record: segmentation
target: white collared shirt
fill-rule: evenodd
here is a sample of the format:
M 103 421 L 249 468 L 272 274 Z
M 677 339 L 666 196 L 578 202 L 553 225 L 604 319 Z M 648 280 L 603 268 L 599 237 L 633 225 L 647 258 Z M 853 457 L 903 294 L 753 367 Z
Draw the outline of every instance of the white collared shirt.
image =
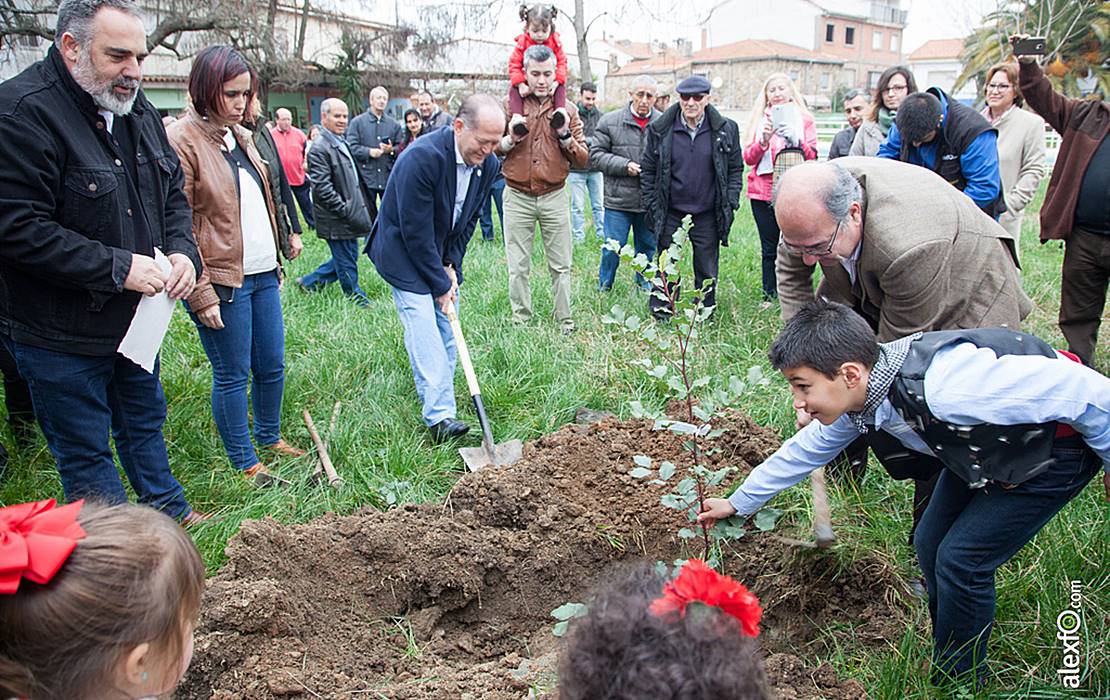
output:
M 851 284 L 854 285 L 856 281 L 858 262 L 862 245 L 862 238 L 851 255 L 847 258 L 838 260 L 849 276 Z
M 460 216 L 467 196 L 471 178 L 471 175 L 477 166 L 471 166 L 466 163 L 456 141 L 454 145 L 456 156 L 456 190 L 453 214 L 452 227 L 457 223 Z
M 1103 462 L 1104 471 L 1110 474 L 1110 378 L 1062 357 L 1050 358 L 1038 355 L 995 355 L 994 351 L 965 342 L 938 349 L 924 376 L 927 407 L 939 420 L 958 425 L 1011 425 L 1057 421 L 1074 428 Z M 809 473 L 831 461 L 861 434 L 846 413 L 828 426 L 814 421 L 785 441 L 774 454 L 753 470 L 729 499 L 740 515 L 753 514 L 775 495 L 805 478 Z M 921 438 L 901 417 L 887 398 L 876 409 L 875 426 L 894 435 L 907 449 L 924 454 L 933 454 Z

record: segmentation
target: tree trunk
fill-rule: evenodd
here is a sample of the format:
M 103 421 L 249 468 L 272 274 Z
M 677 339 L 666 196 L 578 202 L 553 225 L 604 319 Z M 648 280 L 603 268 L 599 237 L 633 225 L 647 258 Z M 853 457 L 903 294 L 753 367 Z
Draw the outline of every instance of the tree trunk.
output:
M 592 81 L 593 77 L 590 62 L 589 50 L 587 38 L 588 28 L 585 15 L 584 0 L 575 0 L 575 12 L 573 21 L 577 43 L 577 49 L 579 61 L 579 77 L 582 82 Z
M 300 61 L 303 61 L 304 57 L 303 55 L 307 25 L 309 16 L 310 4 L 310 0 L 304 0 L 301 12 L 301 17 L 295 49 L 295 58 Z

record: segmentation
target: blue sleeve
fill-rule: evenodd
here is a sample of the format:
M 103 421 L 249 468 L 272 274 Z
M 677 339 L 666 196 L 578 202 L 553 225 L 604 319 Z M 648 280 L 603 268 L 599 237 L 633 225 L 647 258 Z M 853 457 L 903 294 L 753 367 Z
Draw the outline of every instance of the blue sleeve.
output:
M 961 155 L 961 168 L 966 184 L 964 191 L 980 208 L 989 207 L 997 198 L 1000 192 L 1000 176 L 997 146 L 997 133 L 989 129 L 976 137 Z
M 808 474 L 830 462 L 846 447 L 861 435 L 848 416 L 843 415 L 830 425 L 824 425 L 815 420 L 791 437 L 770 457 L 753 470 L 738 489 L 728 498 L 739 515 L 749 515 L 755 512 L 774 496 L 805 478 Z
M 881 144 L 877 155 L 878 157 L 896 160 L 900 160 L 901 154 L 901 138 L 897 126 L 892 124 L 889 130 L 886 141 Z
M 419 162 L 427 159 L 424 151 L 414 151 L 411 156 L 399 160 L 390 177 L 396 179 L 395 185 L 398 201 L 397 214 L 401 242 L 414 268 L 431 290 L 433 297 L 441 296 L 451 289 L 451 281 L 444 269 L 443 258 L 436 245 L 434 226 L 434 216 L 436 183 L 434 177 L 441 174 L 441 168 L 437 168 L 434 163 Z

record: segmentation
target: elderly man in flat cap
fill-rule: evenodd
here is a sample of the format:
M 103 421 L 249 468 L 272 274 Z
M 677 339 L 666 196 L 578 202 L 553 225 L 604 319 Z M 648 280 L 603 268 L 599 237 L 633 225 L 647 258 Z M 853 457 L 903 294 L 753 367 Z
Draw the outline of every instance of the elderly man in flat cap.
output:
M 658 236 L 658 251 L 665 251 L 671 244 L 673 235 L 685 216 L 690 215 L 694 221 L 688 235 L 693 247 L 694 288 L 700 290 L 705 280 L 715 280 L 702 302 L 708 307 L 714 307 L 720 245 L 726 245 L 741 191 L 743 166 L 736 122 L 722 116 L 709 102 L 710 84 L 706 78 L 696 75 L 683 79 L 676 87 L 680 102 L 671 106 L 648 127 L 647 141 L 642 159 L 640 181 L 643 204 Z M 656 319 L 666 319 L 665 303 L 654 294 L 648 300 Z

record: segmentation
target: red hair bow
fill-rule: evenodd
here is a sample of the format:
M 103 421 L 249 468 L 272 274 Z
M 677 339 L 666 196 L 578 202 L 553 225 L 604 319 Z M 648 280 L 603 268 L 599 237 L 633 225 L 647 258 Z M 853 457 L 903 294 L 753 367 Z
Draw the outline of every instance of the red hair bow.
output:
M 685 564 L 677 577 L 663 586 L 663 596 L 653 601 L 650 611 L 660 617 L 676 611 L 680 617 L 685 615 L 687 605 L 692 602 L 698 602 L 718 608 L 739 621 L 746 636 L 756 637 L 759 633 L 759 623 L 762 613 L 758 599 L 742 584 L 732 578 L 718 573 L 700 560 L 692 559 Z
M 0 508 L 0 594 L 15 594 L 22 578 L 40 584 L 49 582 L 69 557 L 79 540 L 87 535 L 76 519 L 84 501 L 80 500 L 61 507 L 55 507 L 55 499 L 41 501 Z

